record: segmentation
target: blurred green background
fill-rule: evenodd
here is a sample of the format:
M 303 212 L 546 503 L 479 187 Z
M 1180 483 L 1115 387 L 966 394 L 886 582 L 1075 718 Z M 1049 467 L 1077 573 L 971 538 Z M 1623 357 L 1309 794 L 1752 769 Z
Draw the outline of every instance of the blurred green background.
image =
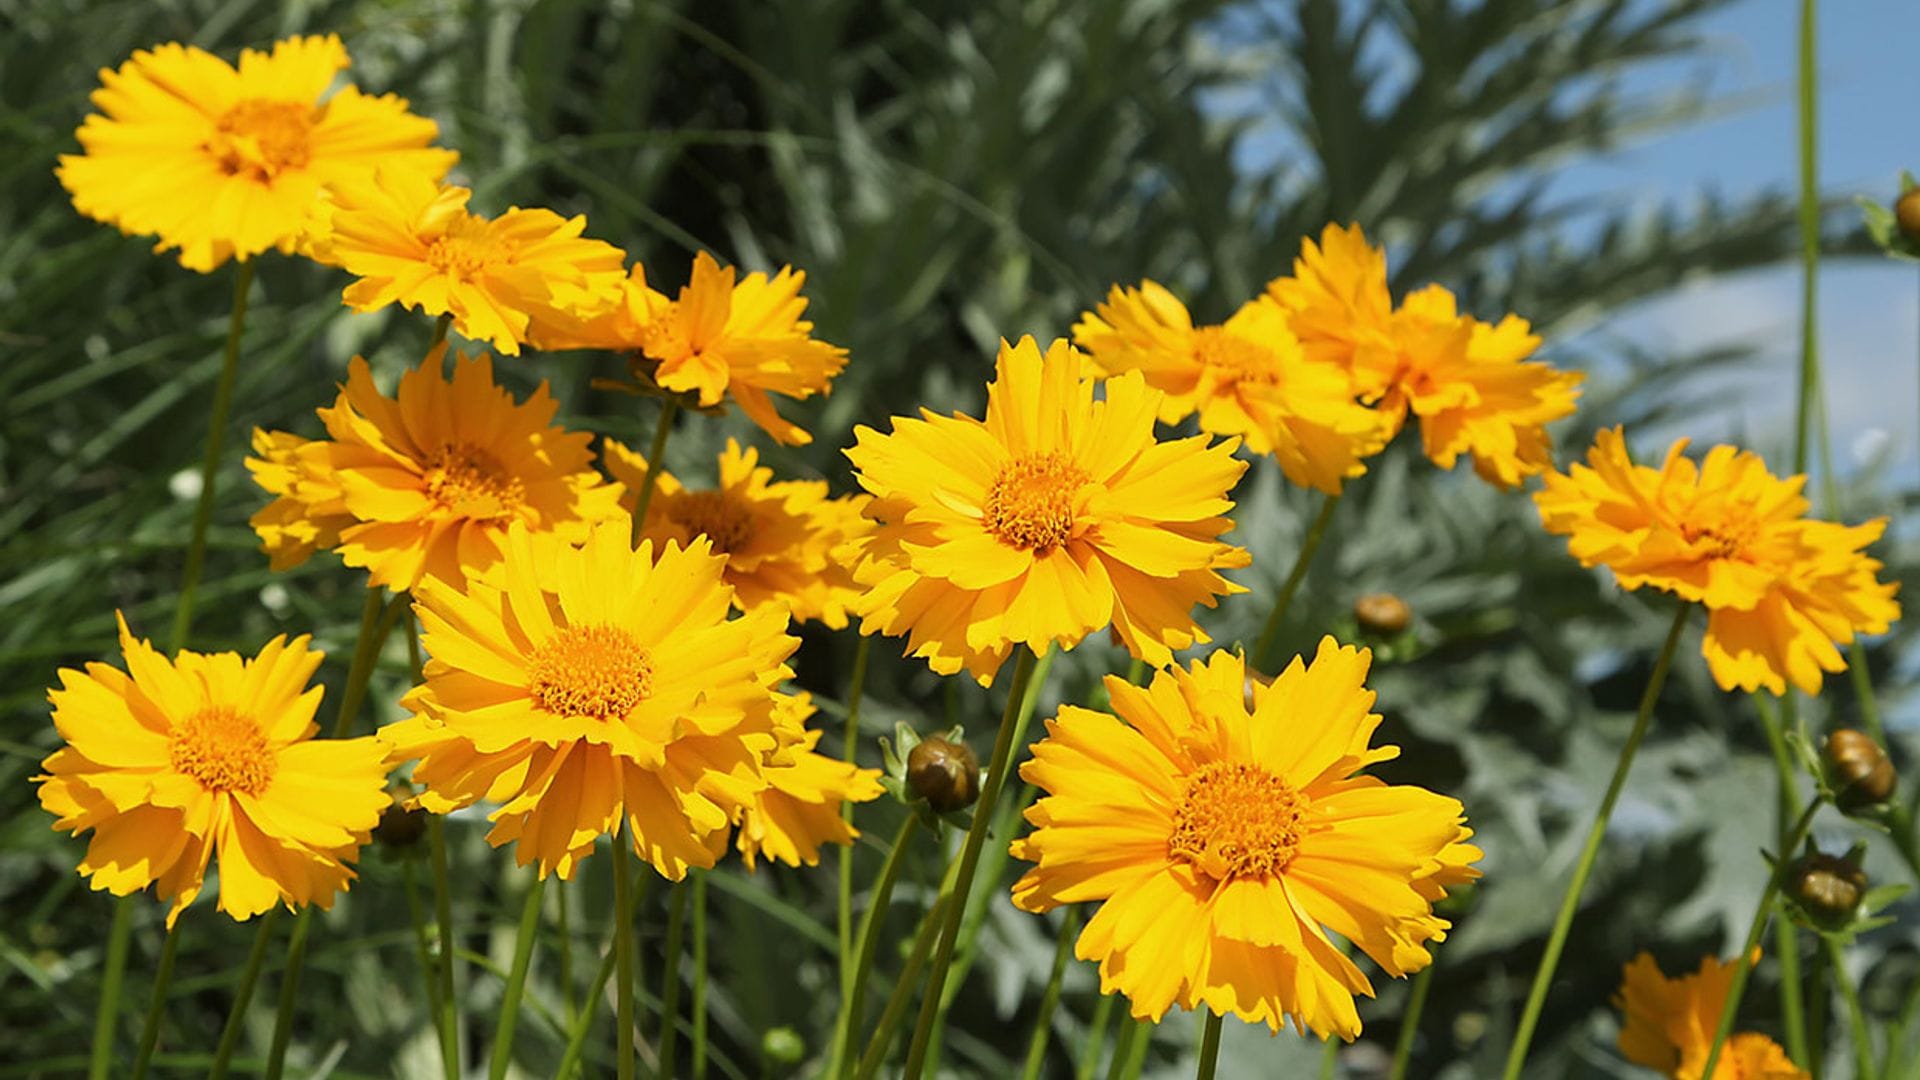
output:
M 1632 170 L 1583 172 L 1569 194 L 1563 171 L 1741 106 L 1694 77 L 1714 63 L 1700 31 L 1734 5 L 1716 0 L 1380 0 L 1376 3 L 1143 0 L 540 2 L 0 1 L 0 561 L 0 1076 L 66 1076 L 82 1070 L 111 905 L 72 871 L 82 845 L 50 830 L 28 783 L 55 742 L 43 695 L 58 666 L 113 655 L 113 610 L 156 638 L 171 611 L 231 286 L 229 271 L 202 278 L 74 212 L 52 176 L 102 67 L 168 39 L 233 53 L 297 32 L 340 32 L 362 89 L 399 92 L 438 121 L 482 212 L 529 204 L 589 215 L 589 231 L 644 261 L 655 286 L 677 286 L 698 248 L 751 268 L 804 267 L 818 335 L 851 348 L 852 361 L 827 400 L 786 408 L 817 434 L 803 451 L 761 446 L 778 470 L 852 488 L 840 451 L 854 427 L 922 406 L 978 410 L 998 337 L 1059 336 L 1115 282 L 1164 281 L 1213 322 L 1289 267 L 1302 235 L 1352 219 L 1388 245 L 1396 292 L 1437 280 L 1483 319 L 1519 312 L 1547 338 L 1546 358 L 1590 373 L 1581 413 L 1556 432 L 1565 462 L 1604 424 L 1685 432 L 1741 380 L 1751 350 L 1723 343 L 1671 352 L 1591 329 L 1694 280 L 1775 265 L 1797 250 L 1790 194 L 1748 184 L 1648 203 Z M 1413 1076 L 1472 1077 L 1495 1072 L 1550 917 L 1669 614 L 1572 563 L 1520 496 L 1434 470 L 1402 439 L 1352 491 L 1289 623 L 1288 647 L 1356 633 L 1347 609 L 1359 593 L 1390 589 L 1414 605 L 1417 631 L 1376 661 L 1382 736 L 1407 750 L 1381 773 L 1461 797 L 1486 851 L 1486 884 L 1459 903 L 1418 1039 Z M 1716 691 L 1691 650 L 1670 684 L 1575 931 L 1533 1058 L 1539 1077 L 1631 1075 L 1612 1048 L 1619 967 L 1643 947 L 1686 969 L 1745 927 L 1773 833 L 1771 768 L 1750 704 Z M 311 434 L 356 351 L 389 376 L 418 359 L 430 321 L 398 310 L 355 316 L 338 304 L 341 274 L 270 256 L 259 266 L 194 647 L 251 651 L 275 633 L 310 633 L 337 658 L 322 674 L 337 691 L 355 632 L 363 581 L 326 557 L 271 575 L 244 521 L 264 500 L 239 463 L 250 426 Z M 713 874 L 714 1076 L 809 1075 L 834 1015 L 832 868 L 746 872 Z M 361 882 L 315 927 L 293 1075 L 431 1077 L 439 1067 L 406 925 L 404 855 L 369 848 Z M 981 890 L 979 959 L 952 1003 L 943 1068 L 952 1076 L 1002 1077 L 1019 1068 L 1058 923 L 1013 911 L 1004 889 Z M 525 878 L 483 843 L 484 821 L 468 812 L 452 823 L 470 1061 L 489 1033 Z M 159 1074 L 203 1072 L 252 933 L 201 904 L 187 915 Z M 1257 462 L 1242 486 L 1237 539 L 1256 555 L 1240 596 L 1203 620 L 1219 643 L 1253 638 L 1316 503 Z M 971 685 L 944 684 L 882 644 L 869 690 L 863 761 L 896 721 L 990 733 L 1000 703 Z M 557 979 L 584 980 L 605 930 L 605 859 L 564 893 L 578 959 L 570 974 L 541 952 L 516 1053 L 528 1076 L 556 1058 Z M 567 423 L 643 443 L 652 406 L 588 390 L 617 360 L 574 353 L 501 364 L 519 391 L 550 379 Z M 1920 945 L 1898 924 L 1854 950 L 1870 1013 L 1893 1014 L 1920 973 Z M 1318 1046 L 1229 1024 L 1221 1075 L 1274 1076 L 1315 1068 Z M 1340 1068 L 1374 1076 L 1392 1052 L 1405 990 L 1385 980 Z M 1091 969 L 1074 964 L 1059 1012 L 1048 1074 L 1069 1077 L 1097 1000 Z M 832 726 L 854 640 L 808 631 L 799 672 Z M 1055 663 L 1043 704 L 1084 700 L 1123 657 L 1098 640 Z M 701 478 L 728 433 L 760 441 L 741 421 L 691 418 L 676 431 L 668 466 Z M 1851 521 L 1905 506 L 1911 479 L 1848 467 L 1841 513 Z M 1153 1035 L 1147 1075 L 1190 1075 L 1197 1025 L 1176 1014 Z M 143 905 L 129 973 L 126 1024 L 136 1024 L 159 944 L 159 905 Z M 940 871 L 931 847 L 908 870 L 893 920 L 904 937 Z M 1898 640 L 1874 643 L 1875 676 L 1895 707 L 1912 674 Z M 664 889 L 651 889 L 641 917 L 647 979 L 659 986 Z M 391 720 L 407 669 L 397 641 L 377 674 L 372 707 Z M 1832 253 L 1863 254 L 1856 213 L 1836 193 L 1826 235 Z M 807 1040 L 798 1065 L 762 1059 L 762 1033 L 786 1025 Z M 257 1061 L 271 1023 L 273 975 L 256 1000 L 242 1057 Z M 1743 1025 L 1770 1030 L 1773 967 L 1762 965 Z M 855 819 L 874 841 L 890 836 L 900 809 L 871 803 Z M 1852 718 L 1848 686 L 1831 679 L 1814 721 Z M 1898 521 L 1886 555 L 1908 577 L 1912 546 Z M 1782 440 L 1760 431 L 1756 447 L 1784 464 Z M 863 844 L 856 881 L 867 882 L 880 857 Z

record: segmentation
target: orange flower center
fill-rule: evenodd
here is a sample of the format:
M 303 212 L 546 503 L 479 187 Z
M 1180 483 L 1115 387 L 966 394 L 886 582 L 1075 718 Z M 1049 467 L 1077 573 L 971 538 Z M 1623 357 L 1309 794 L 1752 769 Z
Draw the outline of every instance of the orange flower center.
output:
M 1074 534 L 1076 494 L 1091 478 L 1067 452 L 1055 451 L 1047 453 L 1022 455 L 1002 467 L 988 490 L 983 516 L 984 527 L 1002 542 L 1043 556 L 1066 542 Z
M 725 554 L 740 550 L 753 535 L 753 519 L 749 508 L 723 491 L 700 491 L 686 493 L 674 501 L 668 511 L 669 517 L 687 530 L 690 535 L 707 535 L 717 553 Z
M 443 233 L 429 242 L 425 261 L 438 270 L 464 280 L 471 280 L 493 265 L 509 261 L 512 251 L 487 234 L 488 220 L 462 211 L 448 222 Z
M 207 145 L 229 175 L 247 174 L 257 180 L 270 180 L 285 170 L 306 167 L 310 158 L 312 129 L 322 110 L 309 105 L 288 102 L 247 99 L 233 106 L 216 121 L 216 133 Z
M 1278 368 L 1272 350 L 1253 340 L 1227 333 L 1223 327 L 1203 327 L 1195 331 L 1194 350 L 1196 358 L 1222 381 L 1229 383 L 1245 382 L 1271 384 L 1278 380 Z
M 424 473 L 429 495 L 450 513 L 476 521 L 491 521 L 509 516 L 519 509 L 525 497 L 525 484 L 517 477 L 513 476 L 489 453 L 470 444 L 444 444 L 430 455 L 425 465 Z
M 209 792 L 259 795 L 267 789 L 275 773 L 276 759 L 254 719 L 225 706 L 209 706 L 173 724 L 169 747 L 169 762 L 175 771 L 193 779 Z
M 1265 769 L 1254 764 L 1213 762 L 1202 766 L 1190 777 L 1181 802 L 1175 813 L 1168 853 L 1184 860 L 1217 882 L 1244 877 L 1267 877 L 1284 872 L 1298 850 L 1308 798 Z
M 536 707 L 556 716 L 583 716 L 603 720 L 619 720 L 652 693 L 652 667 L 649 655 L 625 629 L 605 624 L 567 626 L 535 651 L 531 659 L 529 693 Z
M 1757 530 L 1751 521 L 1733 519 L 1707 525 L 1699 525 L 1689 522 L 1681 522 L 1678 530 L 1690 544 L 1698 545 L 1703 557 L 1720 559 L 1737 557 L 1746 550 Z

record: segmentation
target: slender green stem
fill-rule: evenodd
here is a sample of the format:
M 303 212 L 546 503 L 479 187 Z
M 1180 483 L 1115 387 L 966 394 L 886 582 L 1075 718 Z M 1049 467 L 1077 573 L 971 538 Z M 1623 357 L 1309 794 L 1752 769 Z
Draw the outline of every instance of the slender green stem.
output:
M 661 1030 L 659 1038 L 658 1053 L 661 1075 L 677 1076 L 675 1056 L 681 980 L 681 957 L 684 950 L 684 935 L 687 904 L 690 892 L 690 883 L 682 879 L 671 887 L 668 903 L 668 923 L 662 972 L 661 1007 Z
M 1322 1038 L 1322 1048 L 1320 1057 L 1318 1074 L 1319 1080 L 1332 1080 L 1337 1074 L 1340 1048 L 1343 1042 L 1335 1036 L 1329 1035 Z
M 1209 1009 L 1206 1013 L 1196 1075 L 1196 1080 L 1212 1080 L 1216 1071 L 1221 1033 L 1222 1019 L 1220 1014 Z
M 659 416 L 646 461 L 646 469 L 638 491 L 632 517 L 632 545 L 637 548 L 644 532 L 644 522 L 663 466 L 662 459 L 678 408 L 678 404 L 671 399 L 663 399 Z
M 431 934 L 420 898 L 416 878 L 415 859 L 409 858 L 403 860 L 403 887 L 413 931 L 416 960 L 419 967 L 430 1015 L 434 1018 L 437 1027 L 442 1006 L 431 949 Z
M 179 935 L 177 929 L 169 929 L 165 936 L 147 1011 L 144 1017 L 135 1060 L 131 1073 L 131 1080 L 144 1080 L 157 1042 L 167 994 L 177 954 Z
M 105 964 L 102 973 L 101 993 L 96 1013 L 89 1068 L 89 1080 L 108 1080 L 113 1056 L 113 1032 L 120 1009 L 120 1000 L 131 936 L 135 896 L 130 895 L 117 899 L 109 932 Z
M 275 907 L 270 909 L 262 916 L 241 977 L 208 1074 L 208 1080 L 223 1080 L 228 1075 L 231 1059 L 244 1027 L 244 1018 L 251 1001 L 267 950 L 274 936 L 279 909 Z
M 871 1080 L 882 1063 L 911 1002 L 914 990 L 921 985 L 920 976 L 940 930 L 945 924 L 945 913 L 959 902 L 952 892 L 944 890 L 928 913 L 916 936 L 905 964 L 884 1008 L 880 1019 L 854 1071 L 853 1080 Z
M 574 1017 L 568 1036 L 568 1041 L 554 1075 L 557 1080 L 567 1080 L 580 1061 L 584 1047 L 585 1038 L 598 1011 L 593 1004 L 599 1000 L 616 965 L 618 947 L 610 947 L 606 951 L 583 1005 Z
M 293 1030 L 293 1015 L 295 1010 L 307 943 L 313 916 L 313 907 L 309 905 L 300 909 L 296 917 L 283 972 L 274 1027 L 265 1072 L 266 1080 L 279 1080 L 284 1068 L 284 1061 Z
M 1717 1027 L 1700 1075 L 1712 1077 L 1724 1043 L 1731 1032 L 1744 988 L 1751 970 L 1755 954 L 1776 897 L 1794 861 L 1794 854 L 1805 837 L 1815 815 L 1824 802 L 1824 796 L 1816 793 L 1790 831 L 1789 841 L 1777 855 L 1775 867 L 1769 875 L 1735 964 L 1734 972 L 1718 1020 Z
M 865 1010 L 865 990 L 894 888 L 905 861 L 905 854 L 919 822 L 919 815 L 910 811 L 905 816 L 873 886 L 860 925 L 857 951 L 843 988 L 844 996 L 827 1075 L 837 1076 L 852 1046 L 852 1040 L 861 1028 Z
M 836 936 L 842 998 L 843 1006 L 851 997 L 854 964 L 851 904 L 853 874 L 856 848 L 850 844 L 839 851 L 836 857 L 837 883 Z M 858 643 L 846 698 L 847 711 L 843 741 L 843 760 L 851 764 L 856 761 L 859 738 L 859 715 L 871 650 L 872 636 L 862 634 Z M 843 801 L 839 810 L 843 821 L 852 821 L 852 803 Z M 847 1026 L 843 1023 L 836 1035 L 843 1033 Z M 836 1045 L 836 1053 L 845 1048 L 841 1045 Z
M 575 1006 L 572 956 L 573 952 L 573 939 L 570 931 L 569 892 L 563 879 L 555 888 L 553 894 L 556 902 L 555 919 L 555 934 L 558 940 L 557 961 L 559 972 L 559 986 L 563 1010 L 562 1014 L 570 1030 L 575 1017 Z
M 178 596 L 169 637 L 169 652 L 176 652 L 185 646 L 193 619 L 195 594 L 203 574 L 207 536 L 217 492 L 217 476 L 233 401 L 238 359 L 254 272 L 254 262 L 245 259 L 236 264 L 235 286 L 221 372 L 217 382 L 210 416 L 200 477 L 200 484 Z
M 1637 749 L 1647 733 L 1654 709 L 1692 608 L 1684 603 L 1679 607 L 1640 701 L 1633 726 L 1622 748 L 1604 796 L 1595 814 L 1538 967 L 1504 1068 L 1504 1080 L 1518 1080 L 1556 969 L 1578 909 L 1581 894 L 1595 864 L 1613 810 L 1624 785 Z
M 455 950 L 451 908 L 451 889 L 447 850 L 443 820 L 438 814 L 428 818 L 428 834 L 434 881 L 434 900 L 438 939 L 438 962 L 434 971 L 439 987 L 440 1008 L 437 1025 L 445 1080 L 458 1080 L 462 1073 L 458 1035 L 458 1002 L 454 993 Z
M 401 604 L 405 602 L 406 594 L 396 594 L 391 604 L 383 608 L 384 590 L 370 585 L 364 602 L 354 650 L 332 732 L 333 738 L 345 738 L 350 734 L 365 695 L 375 661 Z M 390 612 L 392 617 L 382 618 Z
M 614 936 L 616 1015 L 616 1069 L 619 1080 L 632 1080 L 635 1070 L 633 941 L 632 922 L 633 918 L 632 887 L 627 847 L 630 842 L 623 827 L 613 836 Z
M 1117 995 L 1103 993 L 1096 1004 L 1094 1012 L 1089 1024 L 1089 1030 L 1079 1053 L 1079 1063 L 1075 1073 L 1075 1080 L 1092 1080 L 1113 1011 Z
M 1824 953 L 1815 953 L 1810 959 L 1807 991 L 1810 1054 L 1807 1066 L 1812 1080 L 1822 1080 L 1826 1071 L 1826 1038 L 1830 1007 L 1830 993 L 1827 985 L 1828 971 Z
M 1886 1042 L 1879 1070 L 1880 1076 L 1915 1076 L 1916 1070 L 1910 1067 L 1896 1072 L 1896 1065 L 1908 1064 L 1904 1052 L 1908 1035 L 1916 1017 L 1920 1015 L 1920 983 L 1909 988 L 1901 1009 L 1886 1033 Z
M 1797 393 L 1794 454 L 1794 472 L 1805 473 L 1808 467 L 1812 422 L 1819 385 L 1819 367 L 1817 325 L 1817 303 L 1820 227 L 1817 148 L 1816 0 L 1801 0 L 1799 19 L 1798 62 L 1798 135 L 1799 187 L 1798 220 L 1801 243 L 1802 289 L 1801 363 Z
M 1290 570 L 1281 587 L 1251 656 L 1255 669 L 1265 672 L 1286 614 L 1328 529 L 1340 500 L 1339 495 L 1324 495 L 1320 510 L 1310 526 Z
M 1856 1067 L 1855 1080 L 1875 1080 L 1878 1074 L 1874 1062 L 1872 1035 L 1854 984 L 1845 967 L 1843 949 L 1836 938 L 1822 935 L 1833 980 L 1847 1006 Z
M 1129 1016 L 1122 1017 L 1121 1026 L 1116 1038 L 1107 1076 L 1109 1080 L 1124 1080 L 1133 1069 L 1137 1054 L 1142 1054 L 1150 1024 Z
M 544 880 L 536 875 L 529 885 L 516 935 L 515 949 L 509 976 L 505 984 L 489 1070 L 489 1080 L 504 1080 L 512 1060 L 512 1047 L 526 979 L 535 943 L 538 938 Z
M 1781 971 L 1779 994 L 1786 1049 L 1791 1060 L 1804 1064 L 1807 1060 L 1805 1011 L 1802 996 L 1798 931 L 1788 919 L 1775 922 L 1775 952 Z M 1778 801 L 1776 842 L 1788 858 L 1792 855 L 1786 846 L 1800 799 L 1797 767 L 1771 696 L 1757 692 L 1752 699 L 1761 718 L 1776 768 Z
M 1042 1073 L 1051 1031 L 1051 1022 L 1059 1000 L 1064 974 L 1073 954 L 1074 943 L 1080 924 L 1078 908 L 1068 905 L 1063 912 L 1050 974 L 1030 1038 L 1023 1073 L 1024 1080 L 1038 1080 Z
M 1433 970 L 1438 961 L 1433 962 L 1416 974 L 1412 983 L 1396 1043 L 1395 1053 L 1389 1074 L 1389 1080 L 1403 1080 L 1407 1075 L 1414 1047 L 1418 1037 L 1420 1021 L 1432 983 Z
M 928 975 L 925 994 L 909 1048 L 904 1080 L 919 1080 L 929 1052 L 934 1023 L 941 1012 L 942 995 L 979 859 L 1012 759 L 1019 712 L 1037 660 L 1031 650 L 1019 648 L 1008 699 L 984 783 L 961 854 L 953 904 L 949 907 Z
M 692 1048 L 693 1056 L 692 1075 L 695 1080 L 705 1080 L 707 1071 L 708 941 L 707 914 L 707 886 L 706 871 L 694 870 L 692 905 L 693 909 L 694 960 L 695 967 L 692 1002 Z

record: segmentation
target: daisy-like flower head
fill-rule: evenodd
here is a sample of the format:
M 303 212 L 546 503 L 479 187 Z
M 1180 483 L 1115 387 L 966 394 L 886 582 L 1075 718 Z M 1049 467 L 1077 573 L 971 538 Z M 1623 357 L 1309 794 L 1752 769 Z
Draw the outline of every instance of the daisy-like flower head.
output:
M 132 634 L 122 617 L 119 627 L 126 672 L 101 662 L 59 671 L 61 686 L 50 691 L 54 723 L 67 744 L 44 761 L 38 796 L 61 830 L 94 832 L 80 869 L 94 887 L 123 897 L 154 883 L 161 898 L 171 900 L 168 925 L 198 896 L 209 863 L 218 859 L 219 909 L 242 921 L 280 904 L 329 906 L 355 875 L 350 867 L 386 805 L 386 744 L 374 738 L 311 740 L 321 687 L 306 687 L 323 656 L 308 649 L 309 637 L 275 638 L 254 658 L 183 651 L 172 661 Z
M 746 809 L 734 842 L 751 870 L 760 856 L 794 867 L 818 864 L 820 847 L 827 843 L 851 845 L 860 832 L 840 815 L 843 803 L 872 801 L 882 793 L 878 770 L 858 768 L 851 763 L 814 752 L 823 732 L 804 728 L 804 722 L 815 710 L 808 695 L 782 696 L 775 720 L 794 741 L 787 756 L 788 764 L 769 763 L 763 772 L 768 785 Z
M 1624 1014 L 1617 1046 L 1629 1061 L 1657 1070 L 1672 1080 L 1804 1080 L 1808 1074 L 1796 1067 L 1782 1048 L 1766 1035 L 1752 1032 L 1732 1034 L 1725 1042 L 1711 1078 L 1702 1075 L 1737 964 L 1703 956 L 1698 972 L 1672 979 L 1665 977 L 1650 954 L 1643 952 L 1624 968 L 1622 984 L 1613 1002 Z
M 550 210 L 511 208 L 496 218 L 483 217 L 467 211 L 470 189 L 440 184 L 417 171 L 382 168 L 369 178 L 337 187 L 332 202 L 315 218 L 315 257 L 361 278 L 342 292 L 346 305 L 364 313 L 396 303 L 432 315 L 451 314 L 453 329 L 469 339 L 488 341 L 501 353 L 517 356 L 534 321 L 591 316 L 620 302 L 625 255 L 607 242 L 583 237 L 585 215 L 565 219 Z
M 1207 1008 L 1279 1029 L 1284 1015 L 1301 1031 L 1353 1040 L 1361 1030 L 1353 995 L 1373 993 L 1369 980 L 1326 935 L 1340 933 L 1393 977 L 1419 970 L 1432 960 L 1425 943 L 1443 939 L 1449 924 L 1430 910 L 1446 889 L 1479 876 L 1469 864 L 1480 857 L 1458 802 L 1417 787 L 1388 785 L 1359 771 L 1398 754 L 1397 747 L 1368 745 L 1381 717 L 1368 713 L 1375 696 L 1363 686 L 1371 655 L 1325 638 L 1310 666 L 1296 658 L 1271 684 L 1253 683 L 1249 708 L 1245 662 L 1224 649 L 1184 669 L 1161 671 L 1145 689 L 1113 676 L 1105 680 L 1116 715 L 1064 706 L 1020 774 L 1046 793 L 1026 814 L 1035 830 L 1012 846 L 1014 856 L 1037 863 L 1013 888 L 1016 906 L 1041 913 L 1063 903 L 1102 902 L 1077 941 L 1077 956 L 1099 962 L 1102 992 L 1127 995 L 1134 1017 L 1157 1020 L 1171 1007 Z
M 1689 441 L 1677 440 L 1658 469 L 1633 463 L 1620 428 L 1600 431 L 1584 465 L 1574 464 L 1566 474 L 1551 471 L 1534 497 L 1547 530 L 1568 536 L 1570 553 L 1585 566 L 1607 565 L 1625 589 L 1653 586 L 1706 606 L 1709 616 L 1702 652 L 1722 689 L 1766 690 L 1783 695 L 1789 682 L 1809 695 L 1819 692 L 1825 672 L 1844 672 L 1846 663 L 1836 644 L 1850 643 L 1856 633 L 1883 633 L 1900 614 L 1895 585 L 1877 580 L 1881 564 L 1863 551 L 1884 533 L 1885 518 L 1853 526 L 1808 519 L 1803 476 L 1776 479 L 1757 455 L 1724 444 L 1712 448 L 1698 464 L 1684 455 Z
M 1310 361 L 1289 326 L 1287 310 L 1268 297 L 1245 304 L 1223 325 L 1195 327 L 1187 308 L 1162 286 L 1147 280 L 1136 290 L 1116 286 L 1096 313 L 1086 313 L 1074 329 L 1075 340 L 1106 376 L 1139 370 L 1149 386 L 1164 393 L 1158 419 L 1171 425 L 1197 413 L 1200 429 L 1219 435 L 1241 436 L 1251 452 L 1274 455 L 1291 482 L 1338 495 L 1343 479 L 1365 472 L 1364 459 L 1382 448 L 1389 432 L 1378 415 L 1355 400 L 1346 371 L 1333 363 Z
M 1384 251 L 1370 245 L 1359 226 L 1326 225 L 1318 244 L 1305 238 L 1292 275 L 1270 281 L 1265 292 L 1290 313 L 1290 327 L 1310 359 L 1331 363 L 1361 375 L 1378 367 L 1370 362 L 1373 354 L 1389 347 L 1393 310 Z M 1377 397 L 1386 387 L 1357 377 L 1356 389 L 1369 398 Z
M 117 70 L 101 70 L 101 86 L 90 98 L 99 112 L 88 116 L 76 134 L 84 153 L 62 156 L 56 174 L 81 213 L 133 235 L 154 235 L 158 252 L 177 248 L 182 266 L 207 273 L 233 258 L 244 260 L 272 248 L 294 251 L 316 202 L 328 187 L 371 172 L 377 161 L 432 183 L 458 159 L 453 151 L 428 146 L 438 133 L 435 122 L 409 113 L 406 101 L 391 95 L 369 96 L 348 85 L 328 97 L 328 88 L 350 61 L 337 35 L 290 38 L 276 43 L 270 53 L 243 49 L 238 68 L 196 47 L 171 44 L 137 52 Z
M 679 881 L 690 867 L 712 867 L 730 829 L 767 786 L 762 767 L 794 737 L 777 725 L 778 686 L 792 674 L 784 662 L 799 643 L 784 633 L 786 614 L 770 608 L 728 619 L 732 601 L 721 559 L 705 543 L 631 546 L 627 520 L 597 524 L 580 547 L 512 525 L 501 566 L 458 587 L 429 578 L 416 592 L 428 661 L 424 681 L 402 701 L 417 716 L 384 728 L 399 759 L 419 757 L 412 779 L 425 787 L 420 803 L 440 813 L 484 799 L 499 803 L 488 838 L 495 846 L 517 841 L 516 861 L 570 879 L 601 835 L 614 834 L 624 815 L 637 851 L 665 877 Z
M 758 464 L 758 454 L 730 439 L 718 462 L 718 487 L 692 490 L 664 470 L 659 473 L 642 535 L 660 545 L 671 540 L 685 546 L 697 537 L 706 537 L 715 552 L 727 558 L 725 577 L 739 609 L 748 610 L 771 605 L 789 613 L 795 621 L 816 620 L 835 630 L 848 625 L 848 607 L 860 594 L 853 573 L 857 543 L 873 530 L 873 523 L 862 514 L 866 496 L 829 498 L 826 481 L 774 481 L 772 470 Z M 603 460 L 625 490 L 620 503 L 631 513 L 648 466 L 645 458 L 615 440 L 603 441 Z
M 444 344 L 401 378 L 395 397 L 381 395 L 363 358 L 352 358 L 347 382 L 332 408 L 318 409 L 329 437 L 311 441 L 286 433 L 255 430 L 249 467 L 257 484 L 278 497 L 250 520 L 277 570 L 300 564 L 317 549 L 337 549 L 347 565 L 369 569 L 372 584 L 403 592 L 428 576 L 455 583 L 498 563 L 505 530 L 513 523 L 583 539 L 590 523 L 618 515 L 619 488 L 606 483 L 593 467 L 589 433 L 569 433 L 550 423 L 557 408 L 544 383 L 520 405 L 492 379 L 491 357 L 456 355 L 451 380 L 442 375 Z
M 654 365 L 650 377 L 664 390 L 691 395 L 700 407 L 716 407 L 729 394 L 754 423 L 783 444 L 810 443 L 812 435 L 775 412 L 769 394 L 801 399 L 829 391 L 831 380 L 846 366 L 846 349 L 810 337 L 814 325 L 803 317 L 808 301 L 799 295 L 806 274 L 784 266 L 771 278 L 757 271 L 737 280 L 734 268 L 721 268 L 711 255 L 701 251 L 695 259 L 689 282 L 674 299 L 648 287 L 643 266 L 634 265 L 627 280 L 623 301 L 596 319 L 553 319 L 535 327 L 534 343 L 544 349 L 594 348 L 639 353 Z
M 1031 337 L 1001 346 L 984 421 L 962 415 L 894 417 L 889 435 L 861 426 L 848 453 L 861 485 L 876 497 L 866 512 L 880 523 L 860 573 L 871 588 L 859 601 L 864 633 L 907 634 L 909 650 L 943 675 L 965 668 L 985 685 L 1014 646 L 1072 648 L 1088 634 L 1109 625 L 1131 653 L 1158 667 L 1171 661 L 1171 651 L 1209 640 L 1192 619 L 1192 606 L 1243 590 L 1217 571 L 1249 564 L 1246 552 L 1217 539 L 1231 527 L 1229 493 L 1246 466 L 1233 456 L 1237 439 L 1212 445 L 1207 435 L 1158 443 L 1153 428 L 1162 398 L 1135 372 L 1106 381 L 1103 400 L 1084 354 L 1057 340 L 1042 354 Z

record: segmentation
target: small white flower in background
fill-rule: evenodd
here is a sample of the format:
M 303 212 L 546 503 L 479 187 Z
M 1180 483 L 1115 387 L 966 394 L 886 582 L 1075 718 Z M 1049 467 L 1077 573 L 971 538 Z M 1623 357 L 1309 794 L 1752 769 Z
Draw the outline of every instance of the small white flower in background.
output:
M 175 498 L 181 501 L 190 501 L 198 498 L 202 490 L 203 482 L 199 469 L 195 467 L 177 471 L 168 479 L 168 489 Z

